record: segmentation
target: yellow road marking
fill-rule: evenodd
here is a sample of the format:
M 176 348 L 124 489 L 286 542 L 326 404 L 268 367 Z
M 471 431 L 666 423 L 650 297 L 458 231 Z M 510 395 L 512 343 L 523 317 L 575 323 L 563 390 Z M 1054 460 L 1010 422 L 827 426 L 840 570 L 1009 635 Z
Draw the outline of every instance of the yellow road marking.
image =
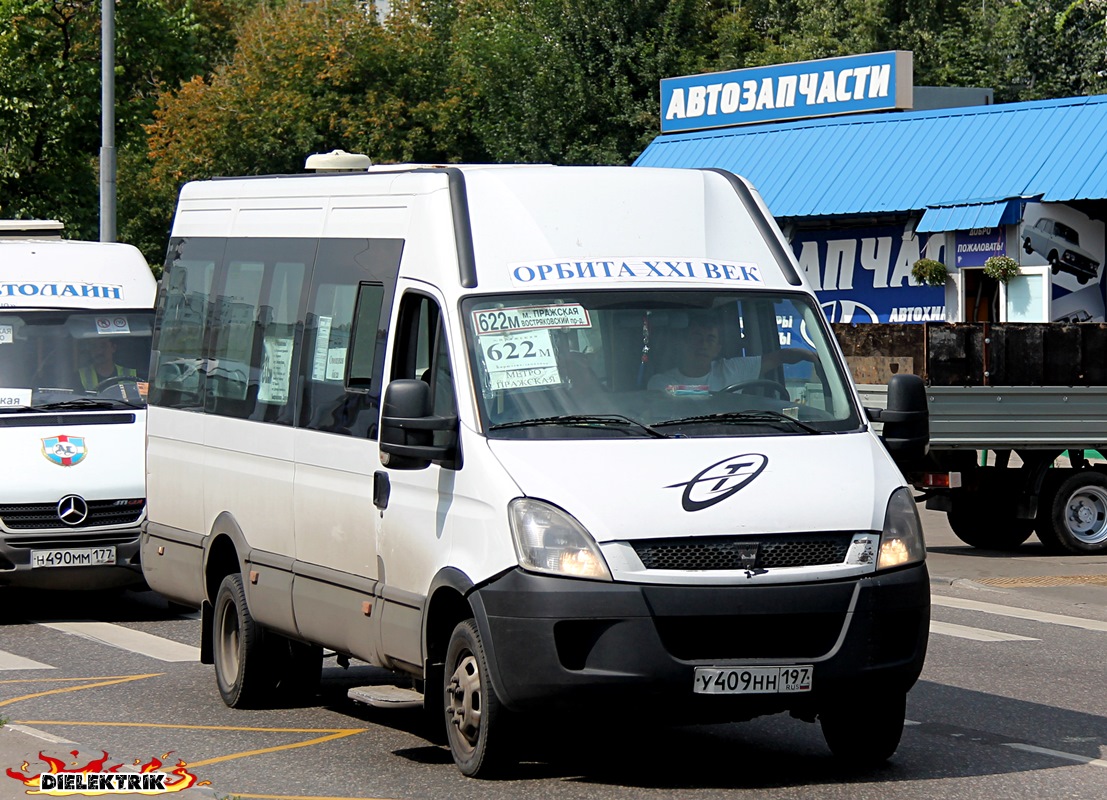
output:
M 251 800 L 379 800 L 378 798 L 352 797 L 316 796 L 309 796 L 267 795 L 236 793 L 231 794 L 231 797 L 238 798 L 247 798 Z
M 147 677 L 164 674 L 162 673 L 143 676 L 106 676 L 84 677 L 65 677 L 43 678 L 24 678 L 0 680 L 0 684 L 29 683 L 58 682 L 95 681 L 123 679 L 130 679 L 140 677 Z
M 149 674 L 120 677 L 84 685 L 53 689 L 21 696 L 0 701 L 0 707 L 21 701 L 45 696 L 113 685 L 156 677 L 164 673 Z
M 366 731 L 367 728 L 345 729 L 291 728 L 269 728 L 159 723 L 75 721 L 43 720 L 20 720 L 17 724 L 32 725 L 89 726 L 148 728 L 190 730 L 215 730 L 245 732 L 319 733 L 326 734 L 303 741 L 235 753 L 197 761 L 187 762 L 189 767 L 204 766 L 250 756 L 300 748 L 343 738 Z
M 35 725 L 109 726 L 114 727 L 131 727 L 194 730 L 214 730 L 244 732 L 313 733 L 343 733 L 348 734 L 364 732 L 368 728 L 344 729 L 333 729 L 281 727 L 228 726 L 174 723 L 86 721 L 40 720 L 20 720 L 17 724 Z

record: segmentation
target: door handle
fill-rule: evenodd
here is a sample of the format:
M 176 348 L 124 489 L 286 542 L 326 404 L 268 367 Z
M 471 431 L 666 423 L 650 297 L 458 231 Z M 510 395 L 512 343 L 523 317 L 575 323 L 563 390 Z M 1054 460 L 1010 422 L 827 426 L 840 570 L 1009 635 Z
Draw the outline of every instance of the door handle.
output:
M 382 511 L 386 509 L 390 498 L 390 482 L 388 474 L 382 471 L 375 471 L 373 478 L 373 502 L 376 507 Z

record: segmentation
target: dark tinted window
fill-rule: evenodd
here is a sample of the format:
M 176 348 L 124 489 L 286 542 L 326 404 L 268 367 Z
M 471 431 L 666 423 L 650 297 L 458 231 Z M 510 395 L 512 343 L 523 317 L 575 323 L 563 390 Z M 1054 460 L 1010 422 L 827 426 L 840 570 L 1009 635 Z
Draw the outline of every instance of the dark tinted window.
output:
M 387 327 L 387 310 L 391 304 L 403 244 L 401 240 L 322 240 L 315 266 L 305 320 L 305 357 L 301 364 L 304 389 L 304 399 L 300 415 L 300 426 L 320 431 L 374 438 L 379 417 L 380 391 Z

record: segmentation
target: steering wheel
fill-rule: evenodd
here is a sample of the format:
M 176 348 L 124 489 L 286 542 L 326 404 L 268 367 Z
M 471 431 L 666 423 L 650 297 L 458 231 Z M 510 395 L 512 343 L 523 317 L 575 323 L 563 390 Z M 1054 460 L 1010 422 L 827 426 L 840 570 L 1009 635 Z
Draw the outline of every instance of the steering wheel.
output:
M 753 380 L 735 383 L 724 388 L 717 393 L 725 393 L 744 392 L 748 389 L 759 388 L 770 389 L 786 402 L 791 400 L 788 389 L 782 384 L 774 380 L 765 378 L 761 378 Z
M 136 385 L 140 382 L 136 376 L 126 375 L 116 375 L 108 378 L 97 384 L 94 390 L 97 394 L 113 386 L 126 383 L 132 383 Z

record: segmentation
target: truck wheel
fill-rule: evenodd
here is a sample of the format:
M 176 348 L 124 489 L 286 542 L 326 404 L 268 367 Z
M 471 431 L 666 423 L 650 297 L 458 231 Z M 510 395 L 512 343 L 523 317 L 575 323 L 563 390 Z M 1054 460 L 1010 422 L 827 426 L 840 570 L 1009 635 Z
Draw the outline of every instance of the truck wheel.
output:
M 455 764 L 463 774 L 469 777 L 488 777 L 504 767 L 509 761 L 509 734 L 506 730 L 506 714 L 491 684 L 489 668 L 483 644 L 474 619 L 466 619 L 453 629 L 447 650 L 443 684 L 444 707 L 448 741 Z
M 1107 478 L 1101 473 L 1089 470 L 1082 470 L 1064 480 L 1057 489 L 1051 504 L 1050 525 L 1048 531 L 1039 530 L 1039 537 L 1047 547 L 1065 552 L 1079 554 L 1094 554 L 1107 553 Z
M 247 605 L 241 574 L 235 573 L 224 577 L 217 593 L 214 606 L 213 645 L 214 664 L 218 688 L 226 705 L 235 708 L 260 707 L 267 693 L 272 691 L 276 684 L 266 646 L 264 629 L 255 623 Z
M 900 741 L 906 714 L 906 691 L 888 691 L 874 694 L 866 692 L 851 693 L 852 702 L 835 701 L 821 711 L 819 717 L 825 741 L 836 758 L 863 767 L 872 767 L 884 762 L 894 754 Z
M 1035 520 L 1014 517 L 1014 509 L 991 495 L 954 496 L 951 509 L 947 514 L 947 520 L 954 533 L 965 543 L 977 548 L 1009 551 L 1016 549 L 1030 537 L 1034 530 Z

